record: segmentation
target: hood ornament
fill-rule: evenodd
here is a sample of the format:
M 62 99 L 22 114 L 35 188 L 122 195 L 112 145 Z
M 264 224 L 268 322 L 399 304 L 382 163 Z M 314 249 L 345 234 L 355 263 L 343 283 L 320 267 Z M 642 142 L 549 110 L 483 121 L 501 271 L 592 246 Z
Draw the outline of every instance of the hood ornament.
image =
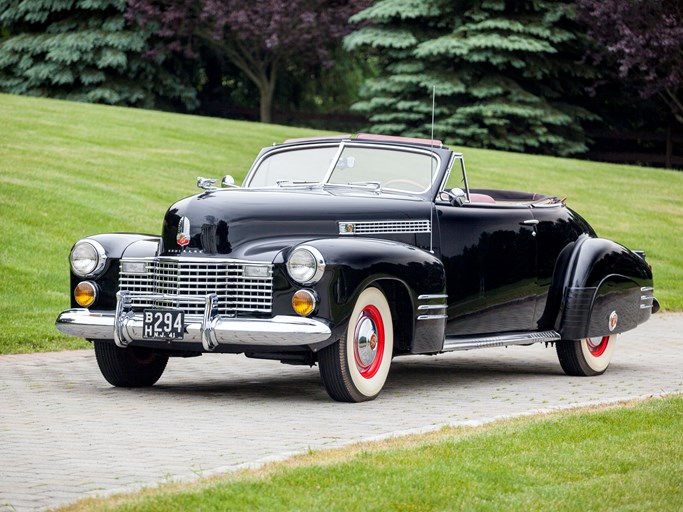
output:
M 204 190 L 211 191 L 216 190 L 215 183 L 216 185 L 217 180 L 215 179 L 211 179 L 202 177 L 198 177 L 197 180 L 197 187 L 202 189 Z
M 189 244 L 190 240 L 190 220 L 186 217 L 181 217 L 178 226 L 177 235 L 176 239 L 179 246 L 183 247 Z

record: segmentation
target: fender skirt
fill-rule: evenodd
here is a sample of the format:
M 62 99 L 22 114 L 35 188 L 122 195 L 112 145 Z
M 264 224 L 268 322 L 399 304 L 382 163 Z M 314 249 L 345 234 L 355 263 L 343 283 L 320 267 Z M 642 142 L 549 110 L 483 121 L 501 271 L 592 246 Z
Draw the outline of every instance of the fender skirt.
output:
M 585 238 L 578 240 L 568 263 L 564 281 L 564 292 L 556 326 L 563 339 L 580 339 L 622 333 L 632 329 L 649 318 L 653 310 L 655 301 L 653 296 L 652 273 L 648 265 L 642 257 L 615 242 L 598 238 Z

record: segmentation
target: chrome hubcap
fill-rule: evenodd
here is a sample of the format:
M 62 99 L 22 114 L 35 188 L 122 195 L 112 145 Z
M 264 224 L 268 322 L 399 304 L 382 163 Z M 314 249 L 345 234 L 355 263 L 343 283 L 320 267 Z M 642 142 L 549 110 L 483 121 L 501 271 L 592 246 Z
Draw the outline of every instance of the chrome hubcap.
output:
M 595 357 L 600 357 L 606 350 L 609 343 L 610 338 L 609 336 L 605 336 L 601 338 L 587 338 L 586 340 L 588 348 L 591 354 Z
M 370 367 L 377 356 L 378 340 L 377 328 L 374 322 L 367 315 L 363 314 L 356 327 L 355 334 L 356 360 L 361 370 Z

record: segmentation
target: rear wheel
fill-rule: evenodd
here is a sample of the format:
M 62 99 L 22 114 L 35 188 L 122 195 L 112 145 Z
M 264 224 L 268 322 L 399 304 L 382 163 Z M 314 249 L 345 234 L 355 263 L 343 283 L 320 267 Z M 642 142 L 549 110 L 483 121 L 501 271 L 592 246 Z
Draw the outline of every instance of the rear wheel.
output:
M 94 341 L 94 345 L 97 362 L 102 374 L 107 381 L 114 386 L 121 387 L 148 387 L 156 383 L 163 373 L 169 357 L 144 347 L 132 347 L 120 348 L 112 343 L 101 341 Z
M 565 373 L 572 376 L 592 376 L 599 375 L 605 372 L 609 365 L 616 345 L 616 335 L 609 336 L 586 338 L 582 340 L 563 341 L 556 343 L 556 348 L 559 361 Z
M 360 402 L 374 399 L 380 393 L 387 379 L 393 351 L 393 328 L 391 311 L 385 296 L 378 288 L 370 287 L 362 292 L 356 303 L 345 334 L 340 340 L 320 351 L 318 360 L 320 373 L 328 393 L 334 400 L 346 402 Z

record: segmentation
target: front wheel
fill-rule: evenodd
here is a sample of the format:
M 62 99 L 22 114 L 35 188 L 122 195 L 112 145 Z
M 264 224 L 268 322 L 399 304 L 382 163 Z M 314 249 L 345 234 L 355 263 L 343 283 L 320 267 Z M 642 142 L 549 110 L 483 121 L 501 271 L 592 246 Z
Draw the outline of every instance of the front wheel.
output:
M 393 352 L 393 328 L 391 311 L 385 296 L 378 288 L 369 287 L 361 293 L 354 307 L 345 335 L 335 343 L 320 351 L 318 359 L 320 374 L 330 397 L 336 401 L 349 402 L 358 402 L 372 400 L 380 393 L 387 379 Z
M 132 347 L 120 348 L 112 343 L 101 341 L 94 341 L 96 359 L 101 372 L 105 379 L 114 386 L 121 387 L 149 387 L 158 381 L 165 369 L 169 357 L 144 347 Z
M 592 376 L 599 375 L 605 372 L 610 363 L 616 344 L 616 335 L 607 336 L 592 338 L 586 338 L 582 340 L 563 341 L 556 343 L 556 348 L 559 361 L 565 373 L 572 376 Z

